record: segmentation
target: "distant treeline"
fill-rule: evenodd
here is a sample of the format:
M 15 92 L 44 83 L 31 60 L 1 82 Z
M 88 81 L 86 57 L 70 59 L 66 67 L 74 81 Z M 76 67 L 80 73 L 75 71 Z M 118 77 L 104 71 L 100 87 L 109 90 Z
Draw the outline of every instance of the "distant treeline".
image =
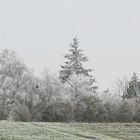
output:
M 102 94 L 98 92 L 95 79 L 92 74 L 92 69 L 88 69 L 84 68 L 82 64 L 89 59 L 83 54 L 83 50 L 78 48 L 78 42 L 76 38 L 74 38 L 69 53 L 64 56 L 66 60 L 65 64 L 61 68 L 59 72 L 59 76 L 54 76 L 46 72 L 43 77 L 36 77 L 30 69 L 26 65 L 17 55 L 15 51 L 5 49 L 0 52 L 0 120 L 19 121 L 32 121 L 69 122 L 73 121 L 84 122 L 140 122 L 140 82 L 135 72 L 130 80 L 121 80 L 116 83 L 117 87 L 115 91 L 111 92 L 108 90 L 102 92 Z

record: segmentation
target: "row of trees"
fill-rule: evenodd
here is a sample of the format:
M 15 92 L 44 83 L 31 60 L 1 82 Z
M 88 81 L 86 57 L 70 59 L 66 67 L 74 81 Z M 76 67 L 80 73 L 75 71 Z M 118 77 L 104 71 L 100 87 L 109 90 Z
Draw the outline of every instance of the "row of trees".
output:
M 100 122 L 104 121 L 109 122 L 115 122 L 122 121 L 120 122 L 140 121 L 140 102 L 139 98 L 140 92 L 140 83 L 135 73 L 130 81 L 126 80 L 117 82 L 118 88 L 117 93 L 122 93 L 117 95 L 119 96 L 111 95 L 108 91 L 102 93 L 106 96 L 99 97 L 98 95 L 96 83 L 95 79 L 92 75 L 92 69 L 87 69 L 82 65 L 89 60 L 84 54 L 83 50 L 79 49 L 79 45 L 78 41 L 75 37 L 68 54 L 64 56 L 66 60 L 65 64 L 62 66 L 58 77 L 53 76 L 47 73 L 42 77 L 36 77 L 30 69 L 26 65 L 17 55 L 15 51 L 5 49 L 0 52 L 0 120 L 23 121 L 69 121 Z

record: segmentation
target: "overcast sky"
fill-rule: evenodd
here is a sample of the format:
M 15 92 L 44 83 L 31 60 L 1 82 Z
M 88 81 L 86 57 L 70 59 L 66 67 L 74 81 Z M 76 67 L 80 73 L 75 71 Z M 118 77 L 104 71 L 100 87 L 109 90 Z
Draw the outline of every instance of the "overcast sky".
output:
M 60 66 L 64 63 L 63 55 L 68 52 L 69 46 L 74 36 L 79 37 L 80 46 L 85 52 L 85 54 L 89 57 L 89 61 L 88 65 L 90 68 L 94 68 L 94 72 L 97 82 L 101 89 L 111 88 L 116 80 L 125 76 L 130 77 L 134 71 L 140 76 L 140 6 L 140 0 L 0 0 L 0 49 L 7 48 L 15 50 L 28 66 L 34 69 L 35 72 L 38 76 L 46 66 L 52 73 L 58 73 Z

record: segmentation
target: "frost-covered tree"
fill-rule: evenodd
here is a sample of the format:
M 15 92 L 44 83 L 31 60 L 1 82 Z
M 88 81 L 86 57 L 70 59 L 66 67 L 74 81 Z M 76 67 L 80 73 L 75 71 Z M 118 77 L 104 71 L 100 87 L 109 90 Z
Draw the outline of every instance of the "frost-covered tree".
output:
M 140 84 L 137 74 L 134 72 L 132 77 L 128 84 L 128 86 L 126 94 L 125 93 L 124 98 L 129 98 L 136 97 L 140 96 Z
M 119 108 L 118 112 L 118 116 L 117 117 L 118 121 L 123 122 L 132 122 L 133 118 L 133 110 L 131 105 L 128 101 L 122 100 L 122 101 Z
M 92 95 L 92 93 L 90 89 L 92 88 L 91 83 L 89 81 L 88 77 L 83 75 L 79 75 L 73 74 L 69 79 L 68 83 L 65 83 L 65 87 L 67 87 L 67 90 L 68 88 L 70 92 L 68 92 L 70 96 L 69 98 L 73 100 L 78 99 L 76 100 L 80 100 L 81 97 L 86 96 Z
M 43 76 L 44 77 L 40 79 L 40 82 L 39 87 L 37 93 L 39 97 L 39 102 L 41 102 L 37 104 L 36 108 L 40 109 L 36 111 L 40 111 L 37 113 L 40 113 L 41 117 L 44 121 L 53 121 L 55 117 L 56 114 L 55 113 L 56 110 L 54 109 L 56 108 L 55 104 L 58 104 L 61 100 L 61 83 L 59 79 L 54 76 L 51 75 L 47 72 L 45 72 Z
M 127 99 L 135 97 L 139 97 L 140 95 L 140 82 L 136 73 L 134 71 L 132 78 L 129 80 L 125 78 L 124 80 L 120 80 L 115 84 L 117 84 L 117 88 L 119 93 L 122 97 L 123 99 Z
M 130 97 L 135 97 L 140 96 L 140 84 L 137 74 L 134 72 L 130 82 L 129 81 L 128 95 Z
M 88 77 L 91 84 L 92 85 L 95 81 L 95 80 L 91 74 L 92 70 L 93 69 L 88 69 L 84 68 L 83 64 L 88 61 L 88 58 L 84 55 L 83 50 L 79 49 L 79 43 L 76 37 L 73 39 L 73 43 L 71 43 L 71 47 L 69 51 L 70 53 L 65 55 L 64 57 L 66 60 L 65 65 L 61 66 L 60 74 L 59 77 L 62 83 L 69 82 L 70 77 L 74 74 L 78 75 L 82 75 Z M 92 86 L 92 87 L 93 92 L 97 87 L 96 86 Z
M 28 78 L 27 78 L 29 74 L 28 69 L 25 64 L 24 64 L 22 60 L 20 60 L 15 52 L 11 50 L 5 49 L 0 52 L 0 102 L 1 106 L 3 106 L 4 111 L 7 116 L 8 114 L 8 113 L 12 108 L 13 105 L 17 105 L 25 103 L 24 102 L 24 97 L 26 96 L 25 87 L 29 85 L 27 85 Z
M 73 43 L 71 45 L 70 54 L 67 54 L 63 57 L 68 60 L 65 63 L 65 65 L 61 66 L 62 70 L 60 70 L 60 79 L 62 82 L 66 82 L 73 73 L 74 75 L 74 73 L 78 75 L 78 74 L 82 74 L 87 76 L 91 76 L 89 74 L 89 72 L 93 71 L 90 69 L 86 69 L 83 67 L 83 63 L 89 60 L 88 59 L 83 53 L 82 54 L 83 50 L 79 49 L 79 43 L 76 37 L 73 39 Z

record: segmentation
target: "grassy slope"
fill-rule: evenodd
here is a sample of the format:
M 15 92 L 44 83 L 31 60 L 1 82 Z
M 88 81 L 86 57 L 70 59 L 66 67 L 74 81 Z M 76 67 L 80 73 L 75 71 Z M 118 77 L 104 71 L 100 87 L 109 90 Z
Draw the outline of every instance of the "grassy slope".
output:
M 0 122 L 0 140 L 140 140 L 140 124 L 118 124 L 120 123 L 112 124 L 104 124 L 96 123 L 98 124 L 76 123 L 34 123 L 10 122 Z

